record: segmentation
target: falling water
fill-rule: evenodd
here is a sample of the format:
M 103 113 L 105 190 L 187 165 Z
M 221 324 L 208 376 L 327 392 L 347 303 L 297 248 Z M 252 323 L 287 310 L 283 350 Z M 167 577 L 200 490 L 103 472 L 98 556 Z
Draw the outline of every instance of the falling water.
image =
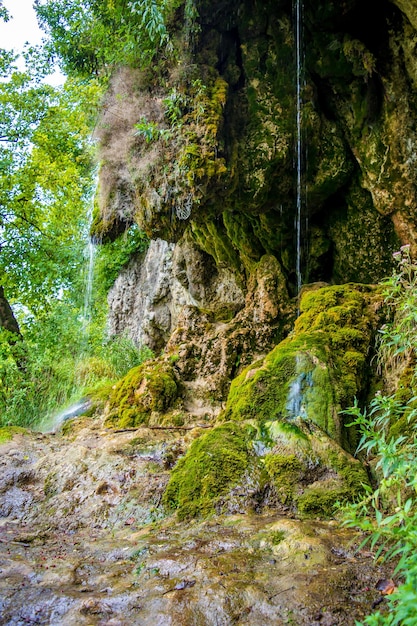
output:
M 300 292 L 302 283 L 301 256 L 302 250 L 302 225 L 303 203 L 303 149 L 302 116 L 302 92 L 304 73 L 303 42 L 302 32 L 303 28 L 303 11 L 302 0 L 294 0 L 295 43 L 296 55 L 296 217 L 295 221 L 296 231 L 296 268 L 297 296 Z
M 303 177 L 304 155 L 303 126 L 302 122 L 303 106 L 302 95 L 304 84 L 303 24 L 303 0 L 293 0 L 294 26 L 295 50 L 296 78 L 296 128 L 295 149 L 296 155 L 295 159 L 296 173 L 296 208 L 295 223 L 296 245 L 296 285 L 298 302 L 297 309 L 297 316 L 300 312 L 299 300 L 302 284 L 302 224 L 305 201 L 304 176 Z M 296 370 L 300 372 L 290 385 L 286 407 L 289 418 L 295 418 L 300 417 L 304 419 L 307 418 L 305 389 L 312 385 L 311 377 L 302 371 L 302 361 L 297 353 L 296 360 Z
M 83 317 L 82 316 L 83 324 L 83 334 L 87 336 L 89 327 L 91 322 L 92 312 L 92 303 L 93 283 L 95 259 L 95 246 L 90 238 L 86 248 L 86 255 L 87 265 L 84 296 Z
M 89 347 L 90 329 L 92 318 L 93 290 L 95 258 L 95 254 L 96 248 L 95 244 L 89 235 L 93 217 L 93 201 L 87 216 L 87 223 L 88 231 L 84 235 L 87 240 L 84 251 L 84 257 L 85 261 L 84 270 L 84 300 L 81 321 L 81 342 L 79 354 L 79 358 L 83 358 L 89 355 Z M 83 414 L 91 407 L 91 400 L 87 397 L 83 397 L 62 410 L 55 413 L 47 414 L 37 427 L 42 432 L 48 433 L 58 431 L 62 424 L 67 420 Z
M 84 347 L 83 351 L 88 353 L 88 348 L 89 334 L 92 318 L 93 290 L 95 259 L 96 246 L 95 243 L 90 236 L 90 230 L 93 219 L 94 201 L 94 197 L 93 197 L 87 217 L 87 227 L 88 229 L 86 235 L 87 241 L 84 254 L 86 262 L 85 267 L 84 300 L 82 318 L 82 330 Z
M 287 416 L 292 419 L 299 417 L 306 419 L 307 417 L 308 391 L 313 385 L 311 373 L 301 371 L 293 381 L 290 386 L 286 406 Z M 300 361 L 297 356 L 297 367 L 300 367 Z

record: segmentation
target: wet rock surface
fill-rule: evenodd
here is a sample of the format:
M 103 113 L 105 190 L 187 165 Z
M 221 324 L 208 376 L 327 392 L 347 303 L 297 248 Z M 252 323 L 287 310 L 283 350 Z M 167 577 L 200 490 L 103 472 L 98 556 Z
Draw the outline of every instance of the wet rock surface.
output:
M 29 624 L 62 626 L 114 625 L 215 625 L 248 624 L 351 625 L 371 611 L 372 603 L 379 596 L 374 584 L 388 573 L 373 564 L 372 555 L 356 549 L 360 539 L 350 531 L 340 529 L 335 521 L 299 520 L 279 515 L 274 511 L 212 517 L 205 521 L 180 522 L 165 515 L 160 503 L 168 478 L 173 452 L 181 453 L 195 435 L 194 431 L 140 429 L 124 432 L 105 431 L 100 421 L 77 418 L 63 435 L 18 435 L 0 447 L 0 624 L 14 626 Z

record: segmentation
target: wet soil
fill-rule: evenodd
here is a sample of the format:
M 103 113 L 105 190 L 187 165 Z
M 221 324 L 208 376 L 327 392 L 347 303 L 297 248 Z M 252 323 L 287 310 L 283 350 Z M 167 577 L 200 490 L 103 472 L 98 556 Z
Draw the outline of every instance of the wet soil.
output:
M 182 522 L 166 516 L 160 504 L 173 458 L 184 450 L 193 434 L 144 430 L 117 433 L 104 430 L 100 422 L 80 419 L 63 435 L 19 435 L 0 447 L 0 624 L 9 626 L 34 625 L 69 626 L 180 626 L 276 625 L 323 626 L 352 625 L 371 611 L 372 603 L 378 598 L 377 581 L 392 574 L 376 566 L 370 553 L 356 550 L 361 539 L 351 531 L 339 528 L 337 521 L 299 520 L 279 515 L 273 511 L 214 517 L 204 521 Z

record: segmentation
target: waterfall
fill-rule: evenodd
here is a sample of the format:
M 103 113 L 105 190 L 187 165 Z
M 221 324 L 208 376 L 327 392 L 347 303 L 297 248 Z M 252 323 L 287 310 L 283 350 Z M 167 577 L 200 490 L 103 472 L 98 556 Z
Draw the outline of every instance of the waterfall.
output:
M 90 355 L 89 341 L 90 335 L 90 327 L 92 319 L 93 292 L 94 272 L 96 246 L 89 236 L 93 215 L 93 200 L 90 209 L 87 215 L 86 226 L 86 232 L 81 233 L 86 239 L 86 243 L 84 249 L 84 270 L 82 273 L 82 277 L 84 284 L 84 299 L 82 313 L 79 320 L 81 324 L 81 340 L 78 355 L 78 359 L 80 360 Z M 64 422 L 77 416 L 81 415 L 91 407 L 92 401 L 87 397 L 83 397 L 62 410 L 58 410 L 55 412 L 46 413 L 44 417 L 36 428 L 41 432 L 48 433 L 57 432 Z
M 303 234 L 305 235 L 307 230 L 307 223 L 303 232 L 303 218 L 305 214 L 305 189 L 304 185 L 305 145 L 303 134 L 303 104 L 304 74 L 303 19 L 303 0 L 293 0 L 295 55 L 296 94 L 296 126 L 295 149 L 296 184 L 296 203 L 295 224 L 296 246 L 296 273 L 297 317 L 300 313 L 299 302 L 303 279 L 302 274 L 302 266 Z M 289 417 L 293 419 L 298 417 L 307 418 L 305 402 L 305 389 L 312 385 L 311 378 L 301 371 L 290 385 L 286 408 Z M 302 364 L 299 354 L 296 354 L 296 371 L 301 370 Z
M 96 246 L 95 242 L 91 239 L 90 234 L 91 225 L 93 220 L 94 198 L 93 196 L 87 218 L 87 228 L 86 237 L 87 241 L 84 252 L 85 262 L 84 295 L 84 299 L 82 315 L 82 325 L 83 347 L 82 352 L 87 353 L 89 352 L 88 341 L 89 343 L 90 328 L 92 319 L 93 289 L 95 261 Z
M 303 153 L 304 149 L 302 119 L 302 92 L 304 84 L 304 65 L 303 42 L 303 0 L 294 0 L 294 22 L 296 77 L 296 128 L 295 149 L 296 155 L 295 159 L 296 175 L 296 212 L 295 221 L 296 243 L 296 270 L 297 296 L 299 295 L 302 284 L 302 270 L 301 266 L 302 246 L 302 223 L 304 204 L 303 171 L 304 163 Z
M 286 406 L 287 415 L 291 419 L 295 419 L 298 417 L 305 419 L 307 418 L 307 390 L 313 386 L 311 372 L 308 373 L 301 371 L 292 382 L 290 385 Z M 300 368 L 302 362 L 297 354 L 296 361 L 296 369 Z
M 86 268 L 83 314 L 82 318 L 83 326 L 83 334 L 85 334 L 88 340 L 88 330 L 91 322 L 92 314 L 92 298 L 94 274 L 95 256 L 95 245 L 90 238 L 86 248 L 86 254 L 85 254 L 87 263 Z

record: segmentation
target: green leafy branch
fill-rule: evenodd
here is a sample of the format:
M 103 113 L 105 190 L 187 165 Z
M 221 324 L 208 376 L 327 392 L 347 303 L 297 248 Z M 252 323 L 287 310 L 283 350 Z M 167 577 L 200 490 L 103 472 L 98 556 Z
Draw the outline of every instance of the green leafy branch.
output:
M 350 425 L 358 428 L 360 439 L 357 453 L 365 456 L 373 466 L 378 485 L 374 491 L 368 488 L 366 497 L 345 509 L 345 525 L 363 530 L 366 535 L 360 547 L 369 543 L 371 548 L 376 550 L 375 557 L 396 562 L 395 574 L 401 581 L 393 594 L 387 597 L 387 611 L 378 611 L 365 619 L 364 623 L 370 626 L 414 626 L 417 621 L 417 398 L 413 392 L 416 382 L 415 347 L 417 343 L 417 266 L 412 258 L 409 246 L 404 246 L 394 256 L 399 266 L 384 284 L 385 303 L 392 315 L 380 331 L 379 360 L 384 363 L 385 373 L 398 367 L 398 358 L 412 370 L 408 385 L 408 399 L 404 400 L 404 391 L 399 385 L 390 396 L 378 392 L 370 403 L 368 411 L 359 407 L 357 403 L 344 413 L 354 418 Z

